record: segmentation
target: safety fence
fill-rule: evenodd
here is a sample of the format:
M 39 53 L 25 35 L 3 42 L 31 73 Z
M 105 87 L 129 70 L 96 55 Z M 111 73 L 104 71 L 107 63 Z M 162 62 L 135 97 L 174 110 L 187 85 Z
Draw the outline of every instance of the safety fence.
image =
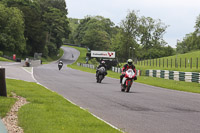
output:
M 77 64 L 78 66 L 87 67 L 88 68 L 95 69 L 95 66 L 91 64 L 78 63 Z
M 112 71 L 114 72 L 121 73 L 122 72 L 122 68 L 114 67 L 112 67 Z M 141 76 L 141 70 L 136 70 L 136 72 L 137 76 Z
M 190 68 L 190 69 L 194 68 L 199 69 L 200 63 L 198 56 L 197 58 L 163 58 L 155 59 L 139 60 L 135 60 L 135 64 L 139 65 L 140 66 L 149 66 L 157 67 L 176 68 Z
M 178 81 L 193 82 L 200 83 L 200 73 L 194 72 L 183 72 L 177 71 L 161 70 L 146 70 L 146 76 L 156 77 L 161 78 L 174 80 Z

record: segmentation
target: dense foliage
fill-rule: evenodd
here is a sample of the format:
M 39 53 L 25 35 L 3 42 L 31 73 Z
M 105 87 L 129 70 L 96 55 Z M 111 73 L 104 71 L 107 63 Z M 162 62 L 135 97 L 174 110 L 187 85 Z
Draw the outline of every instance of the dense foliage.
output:
M 39 53 L 43 53 L 44 57 L 56 55 L 60 47 L 63 43 L 63 38 L 68 38 L 69 32 L 70 34 L 69 24 L 67 16 L 67 12 L 65 0 L 0 0 L 0 16 L 1 21 L 0 28 L 1 31 L 0 36 L 0 51 L 12 53 L 17 53 L 21 55 L 28 55 L 32 56 L 35 52 Z
M 24 29 L 24 23 L 22 14 L 19 9 L 12 7 L 13 8 L 9 8 L 0 3 L 0 51 L 9 51 L 15 53 L 20 53 L 20 54 L 24 52 L 25 50 L 25 46 Z
M 67 43 L 73 43 L 81 45 L 88 47 L 92 50 L 111 50 L 116 52 L 116 56 L 121 60 L 125 60 L 128 58 L 136 58 L 140 59 L 149 58 L 154 58 L 173 55 L 175 51 L 169 46 L 165 46 L 167 43 L 164 41 L 163 36 L 166 30 L 167 26 L 159 20 L 155 20 L 149 17 L 143 17 L 145 16 L 140 17 L 136 11 L 130 11 L 124 20 L 121 21 L 120 27 L 114 25 L 114 23 L 110 19 L 99 16 L 87 16 L 83 19 L 79 20 L 80 19 L 70 19 L 70 26 L 73 30 Z

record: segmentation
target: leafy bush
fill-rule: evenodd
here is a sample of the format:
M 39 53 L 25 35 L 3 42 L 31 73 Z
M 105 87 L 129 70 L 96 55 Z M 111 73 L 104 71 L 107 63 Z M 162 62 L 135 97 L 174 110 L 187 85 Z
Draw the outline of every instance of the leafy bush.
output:
M 88 63 L 91 64 L 95 65 L 95 67 L 99 65 L 99 62 L 95 59 L 97 58 L 92 58 L 91 61 L 90 59 Z

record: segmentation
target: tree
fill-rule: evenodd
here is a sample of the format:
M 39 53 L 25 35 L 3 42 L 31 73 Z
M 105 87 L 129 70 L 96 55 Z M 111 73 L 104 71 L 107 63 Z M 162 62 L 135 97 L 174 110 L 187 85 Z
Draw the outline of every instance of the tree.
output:
M 128 52 L 130 47 L 136 49 L 136 51 L 139 51 L 140 55 L 135 55 L 141 58 L 152 58 L 151 54 L 152 55 L 157 55 L 157 53 L 153 54 L 154 50 L 151 50 L 153 51 L 149 52 L 150 49 L 158 49 L 164 51 L 164 47 L 166 43 L 163 38 L 163 36 L 166 30 L 167 26 L 159 20 L 155 20 L 150 17 L 145 17 L 143 16 L 141 17 L 138 15 L 139 11 L 136 11 L 132 10 L 134 11 L 129 11 L 128 15 L 127 15 L 125 20 L 122 20 L 121 24 L 121 28 L 122 28 L 124 33 L 123 33 L 126 37 L 126 41 L 123 42 L 123 44 L 126 48 L 127 59 L 128 57 Z M 140 44 L 143 47 L 139 49 L 138 50 L 139 47 Z
M 111 38 L 113 34 L 113 27 L 114 23 L 110 21 L 110 19 L 105 18 L 101 16 L 97 16 L 91 17 L 92 16 L 87 16 L 82 20 L 80 20 L 80 23 L 74 33 L 74 42 L 77 44 L 85 45 L 91 49 L 96 50 L 106 50 L 110 49 L 111 42 Z
M 22 54 L 24 51 L 26 46 L 25 42 L 24 33 L 24 25 L 22 13 L 16 8 L 8 8 L 1 4 L 0 5 L 0 32 L 1 30 L 0 37 L 0 51 L 8 51 L 13 53 Z
M 123 44 L 125 49 L 124 54 L 124 58 L 129 58 L 128 56 L 129 52 L 128 52 L 130 47 L 134 48 L 138 47 L 137 40 L 139 36 L 138 33 L 139 35 L 139 22 L 138 11 L 129 11 L 128 15 L 127 15 L 125 20 L 122 20 L 120 25 L 123 30 L 123 34 L 124 38 Z
M 44 53 L 43 54 L 43 56 L 56 55 L 59 49 L 63 42 L 62 43 L 63 38 L 68 38 L 69 32 L 70 32 L 68 22 L 66 5 L 65 0 L 3 0 L 4 3 L 9 7 L 15 7 L 19 9 L 23 12 L 23 16 L 25 25 L 25 29 L 24 36 L 26 39 L 26 50 L 25 54 L 27 54 L 31 56 L 36 52 Z
M 49 9 L 45 12 L 43 16 L 44 20 L 44 21 L 46 24 L 46 28 L 48 31 L 46 43 L 52 42 L 52 43 L 56 44 L 56 49 L 59 49 L 62 44 L 62 38 L 64 38 L 68 36 L 69 32 L 68 21 L 65 15 L 66 14 L 63 14 L 60 10 L 55 8 L 49 7 Z

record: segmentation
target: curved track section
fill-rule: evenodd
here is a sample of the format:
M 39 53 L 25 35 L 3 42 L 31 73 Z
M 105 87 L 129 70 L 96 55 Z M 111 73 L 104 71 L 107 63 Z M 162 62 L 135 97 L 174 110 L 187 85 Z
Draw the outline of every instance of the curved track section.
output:
M 166 89 L 142 84 L 138 83 L 134 83 L 129 93 L 124 93 L 120 91 L 120 87 L 119 80 L 107 77 L 103 80 L 101 84 L 96 83 L 95 74 L 93 74 L 72 69 L 65 66 L 59 71 L 56 62 L 50 64 L 44 65 L 34 68 L 34 76 L 37 81 L 52 90 L 58 93 L 71 101 L 84 108 L 89 110 L 92 113 L 126 132 L 131 133 L 173 133 L 190 133 L 188 132 L 196 133 L 200 133 L 200 95 L 196 94 L 183 92 L 170 90 Z M 80 54 L 76 49 L 64 47 L 65 53 L 61 60 L 63 60 L 65 64 L 69 64 L 76 60 Z M 71 57 L 73 53 L 74 58 Z

